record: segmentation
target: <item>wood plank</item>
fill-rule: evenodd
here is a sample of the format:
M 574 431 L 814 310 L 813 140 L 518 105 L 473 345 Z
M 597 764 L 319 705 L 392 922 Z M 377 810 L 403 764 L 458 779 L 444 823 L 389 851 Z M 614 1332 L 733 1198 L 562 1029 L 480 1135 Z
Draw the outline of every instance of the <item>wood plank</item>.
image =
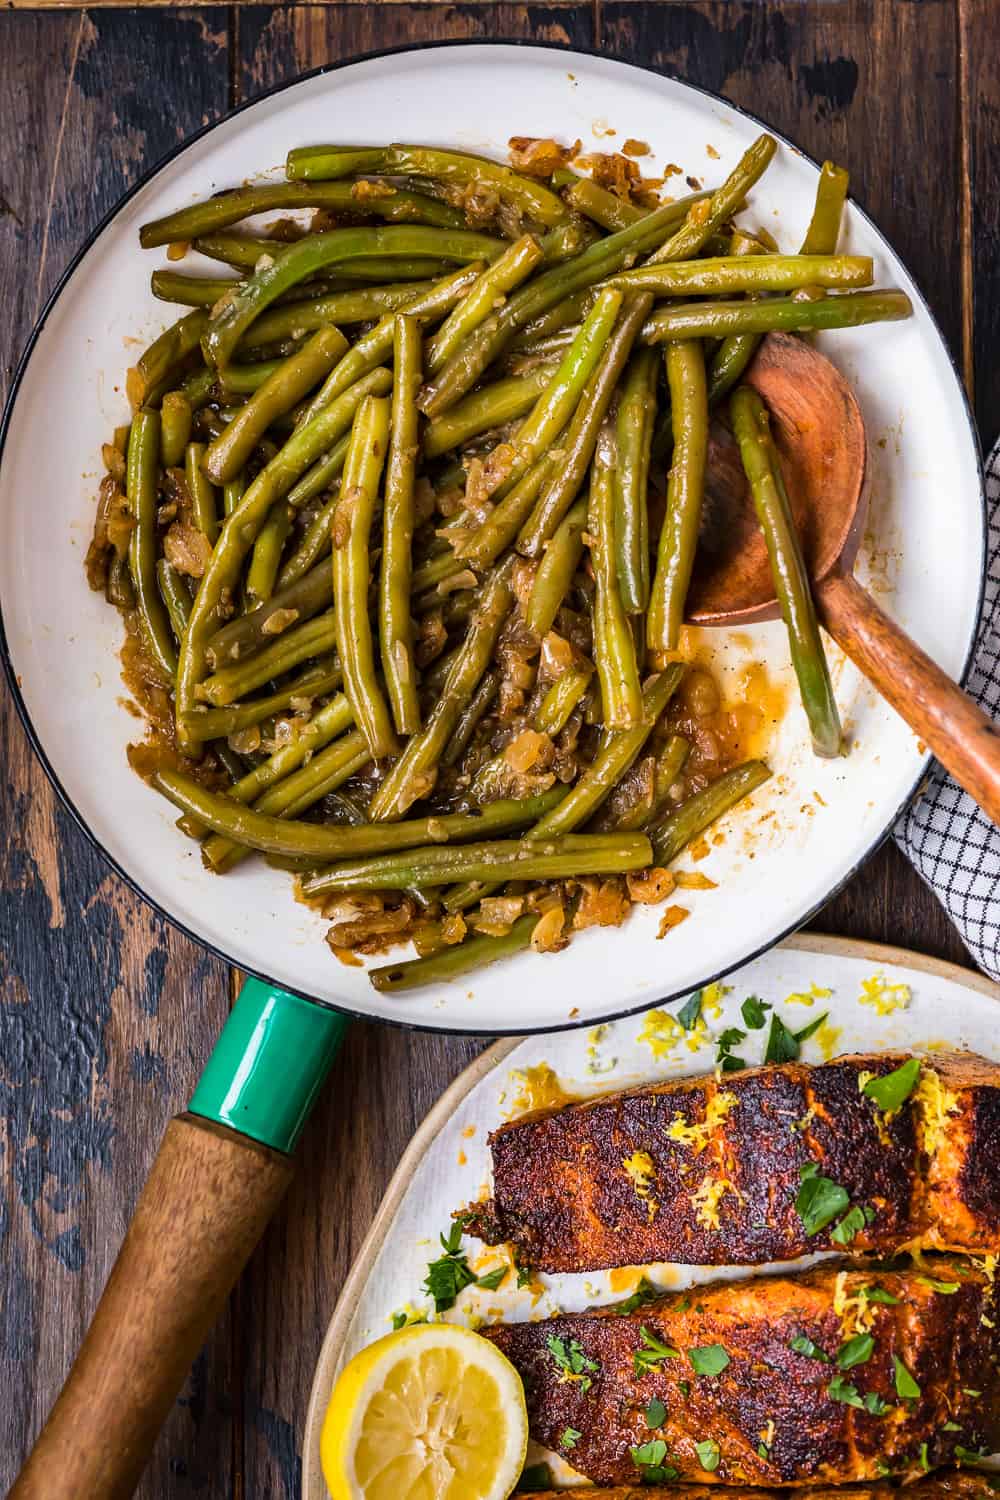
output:
M 352 1029 L 301 1148 L 298 1175 L 288 1201 L 246 1274 L 240 1289 L 245 1424 L 244 1481 L 246 1495 L 298 1500 L 301 1440 L 307 1402 L 322 1336 L 341 1286 L 395 1166 L 415 1128 L 446 1085 L 486 1044 L 475 1039 L 421 1034 L 357 1023 Z M 349 5 L 242 8 L 235 13 L 238 87 L 241 99 L 324 62 L 381 48 L 454 38 L 529 37 L 559 45 L 591 45 L 593 36 L 590 5 Z
M 998 269 L 1000 265 L 1000 13 L 994 0 L 961 0 L 963 83 L 963 112 L 968 132 L 967 179 L 974 291 L 975 411 L 984 448 L 987 452 L 1000 434 L 1000 296 L 998 292 Z
M 894 4 L 894 0 L 831 0 L 820 7 L 797 0 L 763 0 L 754 6 L 735 6 L 724 0 L 699 0 L 682 6 L 638 0 L 601 0 L 599 47 L 605 54 L 657 67 L 712 90 L 760 116 L 816 157 L 832 156 L 851 168 L 851 194 L 875 219 L 915 275 L 961 361 L 962 316 L 960 243 L 955 228 L 960 146 L 955 102 L 958 78 L 958 40 L 954 0 L 929 0 L 919 6 Z M 968 960 L 960 940 L 941 907 L 891 843 L 878 852 L 852 882 L 809 925 L 820 930 L 908 945 L 960 963 Z
M 4 1493 L 59 1387 L 94 1307 L 165 1122 L 184 1104 L 226 1012 L 226 970 L 172 930 L 113 876 L 51 792 L 4 692 L 0 739 L 0 926 L 6 943 L 0 975 L 0 1149 L 4 1186 L 0 1209 L 0 1364 L 6 1393 L 0 1404 L 0 1490 Z M 6 153 L 0 180 L 0 295 L 9 334 L 0 380 L 3 395 L 15 359 L 49 290 L 84 236 L 144 168 L 228 103 L 227 39 L 215 13 L 6 13 L 0 14 L 0 117 L 20 122 L 22 149 Z M 144 1500 L 220 1500 L 230 1492 L 232 1437 L 226 1398 L 232 1382 L 230 1329 L 222 1327 L 203 1353 L 170 1422 L 140 1493 Z

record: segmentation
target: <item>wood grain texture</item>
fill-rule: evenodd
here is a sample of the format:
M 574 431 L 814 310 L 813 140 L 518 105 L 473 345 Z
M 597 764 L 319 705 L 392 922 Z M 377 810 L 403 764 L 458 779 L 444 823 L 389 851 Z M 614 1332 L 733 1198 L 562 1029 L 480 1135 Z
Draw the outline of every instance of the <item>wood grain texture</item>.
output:
M 164 924 L 113 875 L 55 799 L 4 692 L 0 735 L 0 1104 L 0 1341 L 0 1492 L 5 1493 L 69 1366 L 96 1303 L 167 1118 L 183 1105 L 226 1012 L 224 968 Z M 0 13 L 0 115 L 8 142 L 16 131 L 23 145 L 0 154 L 0 304 L 5 309 L 0 396 L 40 305 L 84 236 L 141 170 L 227 103 L 226 38 L 198 11 L 156 17 L 124 12 L 32 15 Z M 143 1491 L 146 1500 L 183 1500 L 203 1493 L 204 1478 L 228 1486 L 231 1440 L 226 1406 L 231 1380 L 229 1331 L 224 1325 L 207 1345 L 170 1420 Z
M 84 234 L 135 175 L 177 140 L 233 103 L 315 65 L 379 48 L 446 38 L 529 37 L 663 67 L 753 109 L 815 153 L 849 162 L 855 195 L 895 243 L 927 294 L 961 363 L 963 335 L 975 340 L 977 409 L 986 441 L 1000 424 L 1000 295 L 1000 92 L 996 0 L 693 0 L 607 0 L 549 5 L 351 0 L 331 4 L 221 5 L 195 10 L 26 10 L 0 13 L 0 123 L 13 122 L 29 147 L 0 157 L 0 303 L 8 313 L 0 358 L 1 391 L 40 302 Z M 3 786 L 0 819 L 0 927 L 4 943 L 0 1016 L 0 1365 L 10 1396 L 0 1404 L 0 1481 L 8 1481 L 69 1366 L 169 1114 L 182 1107 L 226 1010 L 226 978 L 219 966 L 160 923 L 113 877 L 56 803 L 8 708 L 2 723 Z M 296 1495 L 305 1404 L 322 1329 L 387 1180 L 418 1120 L 482 1044 L 476 1040 L 414 1035 L 360 1024 L 353 1028 L 304 1142 L 296 1184 L 240 1285 L 226 1327 L 204 1352 L 139 1492 L 143 1500 L 280 1500 Z M 962 962 L 965 951 L 939 906 L 891 844 L 876 855 L 813 924 L 826 930 L 909 945 Z M 968 226 L 962 230 L 963 175 L 968 180 Z

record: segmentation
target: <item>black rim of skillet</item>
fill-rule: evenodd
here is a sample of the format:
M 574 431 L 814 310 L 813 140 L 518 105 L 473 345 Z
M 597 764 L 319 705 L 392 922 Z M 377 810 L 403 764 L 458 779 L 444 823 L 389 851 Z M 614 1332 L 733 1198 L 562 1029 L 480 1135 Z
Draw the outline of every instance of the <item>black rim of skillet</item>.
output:
M 595 48 L 561 48 L 528 39 L 495 39 L 448 41 L 385 48 L 320 65 L 259 94 L 187 137 L 137 180 L 88 235 L 60 277 L 36 323 L 19 360 L 0 424 L 0 464 L 22 381 L 48 317 L 86 254 L 129 201 L 191 145 L 247 110 L 307 80 L 365 62 L 418 51 L 502 47 L 537 50 L 564 57 L 581 56 L 669 80 L 731 110 L 766 131 L 818 170 L 818 163 L 791 140 L 752 112 L 670 71 L 610 58 Z M 69 815 L 117 875 L 141 899 L 180 932 L 230 966 L 271 986 L 356 1019 L 371 1020 L 401 1029 L 490 1038 L 555 1033 L 638 1015 L 653 1006 L 669 1004 L 691 993 L 688 988 L 644 1000 L 640 1004 L 556 1024 L 494 1028 L 439 1026 L 403 1017 L 396 1019 L 316 997 L 235 960 L 225 949 L 191 929 L 147 893 L 139 883 L 105 848 L 64 789 L 35 729 L 22 694 L 11 657 L 0 598 L 0 654 L 10 690 L 28 741 Z M 701 984 L 713 983 L 752 962 L 807 924 L 814 915 L 839 893 L 883 843 L 930 771 L 930 757 L 890 820 L 846 874 L 800 918 L 738 960 L 705 977 Z M 956 377 L 976 455 L 984 540 L 988 521 L 982 453 L 977 427 L 957 362 L 924 295 L 914 281 L 915 298 L 926 313 Z M 852 199 L 852 207 L 893 258 L 903 263 L 870 215 Z M 963 686 L 970 668 L 977 636 L 974 626 L 959 680 Z M 986 578 L 987 556 L 985 545 L 975 620 L 981 613 Z

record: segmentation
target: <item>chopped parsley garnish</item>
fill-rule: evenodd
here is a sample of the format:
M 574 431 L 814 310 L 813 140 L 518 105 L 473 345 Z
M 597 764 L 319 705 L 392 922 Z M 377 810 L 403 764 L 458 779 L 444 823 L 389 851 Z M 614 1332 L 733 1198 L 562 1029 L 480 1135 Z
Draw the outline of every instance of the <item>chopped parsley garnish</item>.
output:
M 690 1392 L 690 1382 L 683 1380 L 677 1382 L 678 1389 L 685 1398 L 689 1396 Z
M 955 1282 L 948 1282 L 923 1275 L 918 1275 L 917 1280 L 938 1293 L 946 1295 L 950 1295 L 958 1292 L 960 1288 L 959 1283 Z
M 762 1441 L 758 1444 L 756 1452 L 758 1457 L 765 1461 L 769 1460 L 770 1456 L 770 1450 L 765 1443 Z
M 810 1338 L 804 1334 L 797 1334 L 791 1339 L 789 1347 L 795 1352 L 815 1360 L 826 1363 L 832 1363 L 831 1358 Z
M 752 1030 L 762 1029 L 766 1023 L 766 1013 L 773 1008 L 754 994 L 745 999 L 742 1004 L 741 1011 L 745 1025 Z
M 427 1319 L 425 1314 L 410 1310 L 412 1311 L 398 1311 L 392 1315 L 392 1327 L 394 1331 L 409 1326 L 426 1323 Z
M 930 1465 L 928 1448 L 928 1444 L 925 1440 L 920 1447 L 920 1460 L 922 1469 L 926 1472 L 930 1471 Z
M 654 1286 L 644 1277 L 642 1277 L 633 1293 L 621 1303 L 614 1306 L 613 1310 L 616 1315 L 624 1316 L 631 1313 L 641 1306 L 658 1299 L 662 1295 L 661 1291 Z
M 878 1285 L 862 1286 L 858 1295 L 862 1300 L 889 1305 L 899 1305 L 900 1299 Z
M 912 1093 L 919 1080 L 921 1065 L 919 1058 L 912 1058 L 893 1071 L 883 1076 L 870 1079 L 863 1087 L 863 1094 L 873 1100 L 879 1109 L 888 1115 L 897 1111 Z
M 577 1382 L 583 1392 L 588 1391 L 593 1383 L 588 1372 L 595 1373 L 600 1369 L 598 1363 L 587 1356 L 577 1340 L 572 1339 L 567 1342 L 551 1334 L 546 1337 L 546 1345 L 551 1356 L 562 1373 L 561 1379 Z
M 746 1032 L 734 1027 L 724 1029 L 717 1039 L 717 1053 L 716 1064 L 723 1073 L 727 1072 L 740 1071 L 746 1067 L 745 1059 L 732 1055 L 732 1049 L 742 1043 L 746 1038 Z
M 523 1471 L 516 1486 L 516 1491 L 545 1491 L 551 1489 L 553 1481 L 551 1471 L 548 1465 L 544 1463 L 540 1463 L 526 1467 Z
M 985 1448 L 971 1450 L 957 1444 L 953 1450 L 955 1459 L 961 1462 L 976 1465 L 989 1456 L 989 1450 Z
M 692 994 L 678 1012 L 677 1019 L 687 1032 L 693 1031 L 702 1014 L 703 998 L 703 991 L 699 989 Z
M 700 1466 L 708 1472 L 714 1472 L 718 1467 L 721 1456 L 719 1446 L 714 1440 L 708 1439 L 696 1444 L 695 1449 Z
M 661 1439 L 654 1439 L 644 1444 L 630 1448 L 630 1454 L 635 1465 L 640 1472 L 643 1482 L 654 1483 L 662 1483 L 678 1477 L 678 1470 L 663 1464 L 667 1451 L 667 1444 Z
M 770 1030 L 768 1036 L 764 1060 L 765 1064 L 775 1063 L 780 1064 L 797 1060 L 800 1054 L 801 1044 L 813 1035 L 828 1017 L 826 1012 L 798 1032 L 791 1031 L 776 1013 L 772 1013 Z
M 867 1206 L 863 1208 L 854 1205 L 838 1222 L 831 1232 L 830 1237 L 833 1242 L 843 1245 L 850 1244 L 858 1232 L 872 1222 L 875 1216 L 874 1211 Z
M 652 1335 L 646 1326 L 642 1324 L 640 1331 L 643 1346 L 634 1351 L 634 1370 L 637 1375 L 642 1375 L 654 1370 L 659 1363 L 666 1359 L 675 1359 L 680 1357 L 679 1351 L 661 1342 Z
M 504 1279 L 509 1268 L 503 1265 L 477 1278 L 476 1285 L 481 1288 L 489 1290 L 495 1290 Z
M 662 1401 L 654 1396 L 649 1402 L 645 1411 L 645 1420 L 648 1427 L 654 1430 L 662 1426 L 666 1418 L 666 1409 Z
M 874 1339 L 870 1333 L 861 1333 L 846 1341 L 838 1351 L 836 1363 L 840 1369 L 847 1370 L 861 1364 L 868 1363 L 875 1348 Z
M 864 1397 L 864 1405 L 866 1410 L 871 1414 L 877 1416 L 883 1415 L 888 1409 L 888 1405 L 878 1393 L 874 1392 L 867 1392 Z
M 801 1185 L 794 1204 L 807 1236 L 814 1236 L 849 1208 L 849 1196 L 845 1189 L 820 1173 L 816 1163 L 810 1162 L 800 1168 Z
M 700 1376 L 714 1376 L 720 1374 L 730 1363 L 730 1357 L 722 1345 L 714 1344 L 688 1350 L 688 1358 L 696 1374 Z
M 961 1425 L 951 1421 L 943 1423 L 943 1430 L 948 1431 L 957 1432 L 962 1430 Z
M 876 1474 L 880 1477 L 889 1477 L 893 1472 L 891 1468 L 885 1461 L 878 1457 L 875 1458 L 875 1468 Z
M 898 1357 L 894 1355 L 895 1386 L 896 1392 L 901 1398 L 914 1400 L 919 1398 L 922 1390 L 905 1365 Z
M 844 1381 L 840 1374 L 834 1376 L 827 1387 L 827 1394 L 833 1400 L 857 1408 L 864 1409 L 864 1402 L 855 1386 Z
M 576 1447 L 582 1435 L 581 1432 L 568 1426 L 559 1437 L 559 1448 L 570 1450 Z
M 978 1398 L 982 1396 L 982 1392 L 983 1391 L 971 1388 L 962 1388 L 962 1393 L 972 1398 Z
M 514 1258 L 514 1263 L 516 1274 L 516 1285 L 518 1289 L 521 1289 L 529 1284 L 533 1276 L 533 1271 L 531 1267 L 521 1262 L 516 1252 Z
M 428 1272 L 423 1289 L 434 1301 L 436 1312 L 440 1313 L 453 1307 L 460 1292 L 476 1281 L 476 1277 L 469 1267 L 466 1257 L 460 1246 L 466 1222 L 466 1216 L 460 1216 L 454 1220 L 447 1236 L 441 1235 L 439 1239 L 445 1255 L 428 1264 Z

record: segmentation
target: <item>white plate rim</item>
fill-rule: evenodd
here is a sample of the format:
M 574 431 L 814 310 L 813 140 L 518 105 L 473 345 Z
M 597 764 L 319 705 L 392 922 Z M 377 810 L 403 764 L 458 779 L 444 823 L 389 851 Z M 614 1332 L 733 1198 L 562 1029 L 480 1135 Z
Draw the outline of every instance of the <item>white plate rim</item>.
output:
M 525 1040 L 538 1033 L 526 1033 L 520 1036 L 505 1036 L 486 1049 L 457 1076 L 429 1110 L 408 1143 L 378 1205 L 371 1224 L 346 1277 L 332 1312 L 316 1364 L 303 1433 L 301 1500 L 330 1500 L 318 1462 L 320 1432 L 336 1363 L 367 1280 L 416 1169 L 467 1095 Z M 945 979 L 978 992 L 1000 1005 L 1000 987 L 990 978 L 965 966 L 894 946 L 828 934 L 798 934 L 772 946 L 834 958 L 862 959 L 878 967 L 902 968 Z
M 671 81 L 759 126 L 818 170 L 819 162 L 787 136 L 750 110 L 668 69 L 610 58 L 594 47 L 563 48 L 530 39 L 489 39 L 442 40 L 417 47 L 405 44 L 382 48 L 325 63 L 274 86 L 230 110 L 179 142 L 132 185 L 88 234 L 58 280 L 34 326 L 16 366 L 0 423 L 0 469 L 22 382 L 48 318 L 94 243 L 136 196 L 190 147 L 243 113 L 309 80 L 366 62 L 429 51 L 505 48 L 536 51 L 570 59 L 577 56 Z M 87 822 L 62 783 L 37 732 L 20 687 L 7 636 L 3 599 L 0 593 L 0 660 L 17 712 L 30 745 L 67 813 L 107 864 L 143 902 L 186 937 L 228 965 L 274 988 L 328 1007 L 356 1019 L 372 1019 L 369 1009 L 312 995 L 243 962 L 237 964 L 223 946 L 196 932 L 144 889 L 143 885 L 111 854 Z M 852 199 L 852 207 L 880 243 L 906 271 L 955 378 L 975 457 L 981 520 L 981 564 L 977 604 L 959 681 L 963 686 L 971 669 L 986 580 L 988 512 L 982 449 L 976 421 L 958 363 L 921 288 L 887 237 L 864 208 Z M 895 823 L 916 794 L 934 757 L 927 751 L 911 786 L 886 823 L 837 884 L 785 930 L 705 978 L 704 984 L 720 980 L 791 937 L 843 890 L 890 834 Z M 556 1032 L 594 1024 L 594 1016 L 525 1028 L 476 1028 L 380 1014 L 376 1020 L 401 1029 L 496 1037 L 521 1037 L 536 1032 Z M 649 1001 L 645 998 L 639 1004 L 601 1014 L 603 1020 L 615 1020 L 646 1011 Z

